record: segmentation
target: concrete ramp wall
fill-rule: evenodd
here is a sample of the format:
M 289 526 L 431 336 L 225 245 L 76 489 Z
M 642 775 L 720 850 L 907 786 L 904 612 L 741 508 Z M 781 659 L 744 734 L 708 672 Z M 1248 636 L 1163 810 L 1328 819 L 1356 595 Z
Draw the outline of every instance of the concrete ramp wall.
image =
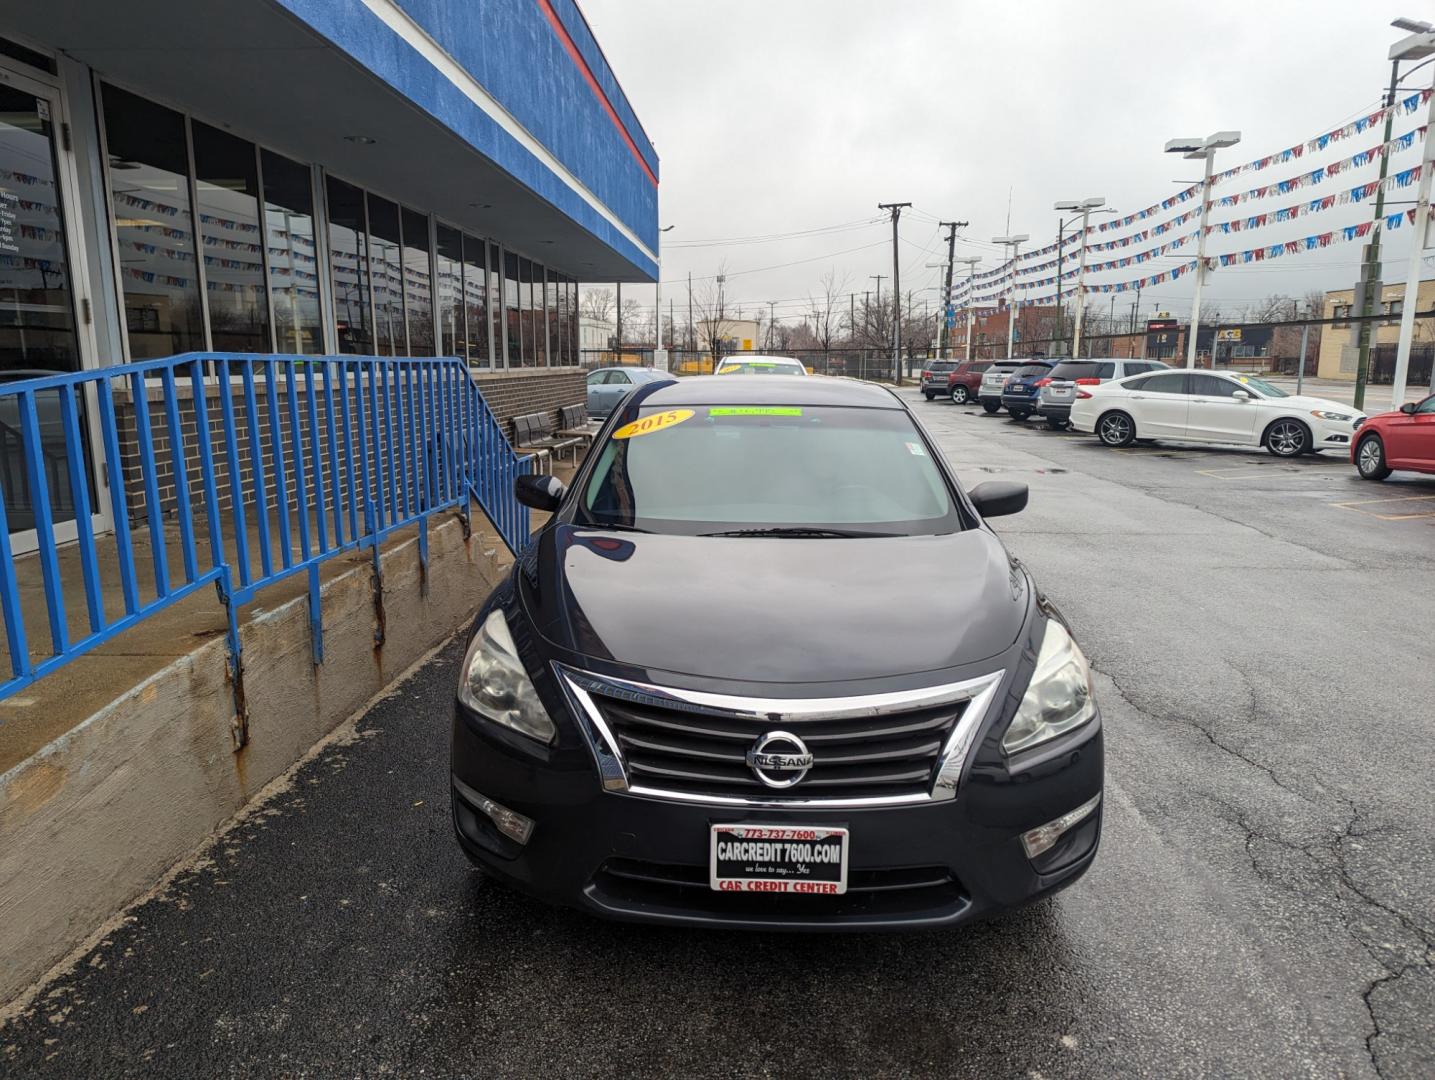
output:
M 0 1004 L 20 993 L 244 806 L 254 795 L 421 656 L 466 622 L 511 560 L 501 545 L 475 534 L 468 540 L 454 517 L 431 523 L 427 588 L 422 586 L 416 538 L 397 543 L 383 553 L 385 641 L 375 645 L 376 615 L 369 562 L 359 561 L 324 585 L 322 594 L 325 664 L 313 665 L 307 601 L 302 595 L 254 615 L 241 626 L 250 741 L 236 753 L 231 738 L 233 702 L 223 638 L 207 641 L 142 682 L 0 777 Z

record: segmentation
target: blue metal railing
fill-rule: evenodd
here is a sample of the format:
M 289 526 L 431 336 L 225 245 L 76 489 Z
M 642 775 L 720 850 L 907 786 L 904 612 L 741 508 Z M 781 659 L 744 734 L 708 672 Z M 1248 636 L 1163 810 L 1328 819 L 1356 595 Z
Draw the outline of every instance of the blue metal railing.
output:
M 421 565 L 427 573 L 429 516 L 456 509 L 467 524 L 476 501 L 510 549 L 520 551 L 529 537 L 529 511 L 514 498 L 514 478 L 531 469 L 532 457 L 515 454 L 464 363 L 456 358 L 319 357 L 191 353 L 103 369 L 35 378 L 0 386 L 0 423 L 9 433 L 7 466 L 0 475 L 0 601 L 12 675 L 0 684 L 0 700 L 212 583 L 227 611 L 227 640 L 236 701 L 236 740 L 244 740 L 243 668 L 235 609 L 275 582 L 307 572 L 315 663 L 323 661 L 318 569 L 326 561 L 353 549 L 372 549 L 379 605 L 382 601 L 380 546 L 395 531 L 416 525 Z M 48 632 L 50 651 L 31 656 L 33 634 L 26 622 L 11 530 L 32 530 L 45 611 L 30 618 Z M 104 507 L 113 529 L 113 547 L 97 543 L 93 518 Z M 91 440 L 104 451 L 103 495 L 92 486 Z M 75 547 L 63 554 L 71 573 L 64 574 L 58 544 L 73 539 Z

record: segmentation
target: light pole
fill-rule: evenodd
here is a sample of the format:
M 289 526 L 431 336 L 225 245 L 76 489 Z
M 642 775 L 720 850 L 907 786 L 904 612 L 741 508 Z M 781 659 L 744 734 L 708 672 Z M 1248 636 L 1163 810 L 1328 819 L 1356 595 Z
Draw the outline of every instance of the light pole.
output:
M 1015 234 L 1013 235 L 993 238 L 992 242 L 1004 245 L 1008 248 L 1010 272 L 1008 282 L 1008 322 L 1007 359 L 1012 359 L 1016 321 L 1015 316 L 1016 300 L 1015 296 L 1016 278 L 1016 264 L 1020 245 L 1029 239 L 1029 234 Z
M 661 250 L 659 250 L 658 263 L 658 272 L 655 279 L 655 309 L 656 337 L 653 366 L 662 371 L 667 371 L 669 366 L 667 356 L 663 346 L 663 332 L 661 318 Z M 659 229 L 660 234 L 670 231 L 676 226 L 670 225 Z
M 1104 197 L 1093 197 L 1080 200 L 1056 202 L 1054 210 L 1079 212 L 1081 217 L 1080 247 L 1077 289 L 1077 309 L 1074 321 L 1074 335 L 1071 355 L 1073 359 L 1079 357 L 1083 327 L 1085 296 L 1084 276 L 1086 265 L 1087 246 L 1085 240 L 1091 210 L 1104 206 L 1105 201 Z M 1058 278 L 1058 288 L 1060 288 L 1060 268 Z M 1058 250 L 1060 254 L 1061 243 L 1059 238 Z
M 965 264 L 968 268 L 969 274 L 966 309 L 965 346 L 965 357 L 966 361 L 971 361 L 974 311 L 973 305 L 975 286 L 974 282 L 976 265 L 981 261 L 979 256 L 965 256 L 954 259 L 956 263 Z M 950 296 L 947 301 L 950 305 Z
M 1209 197 L 1215 150 L 1238 145 L 1241 136 L 1239 131 L 1219 131 L 1204 139 L 1172 139 L 1166 143 L 1165 153 L 1182 153 L 1187 160 L 1204 160 L 1204 175 L 1200 186 L 1201 212 L 1199 216 L 1197 261 L 1187 351 L 1186 368 L 1195 368 L 1196 342 L 1199 320 L 1201 295 L 1206 271 L 1206 229 L 1211 202 Z
M 1396 360 L 1392 388 L 1392 408 L 1398 409 L 1404 402 L 1407 387 L 1408 369 L 1412 344 L 1422 258 L 1428 234 L 1432 173 L 1435 169 L 1431 162 L 1435 150 L 1435 94 L 1432 95 L 1421 159 L 1421 168 L 1410 257 L 1407 269 Z M 1392 24 L 1403 29 L 1417 29 L 1415 33 L 1392 46 L 1389 56 L 1396 65 L 1403 59 L 1415 59 L 1435 53 L 1435 29 L 1430 24 L 1401 19 Z

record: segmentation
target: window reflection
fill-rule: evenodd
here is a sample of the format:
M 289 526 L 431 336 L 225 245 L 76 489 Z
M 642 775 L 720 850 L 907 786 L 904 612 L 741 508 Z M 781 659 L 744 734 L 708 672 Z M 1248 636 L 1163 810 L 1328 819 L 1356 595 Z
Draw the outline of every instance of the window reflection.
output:
M 319 297 L 319 268 L 316 245 L 310 168 L 264 149 L 261 160 L 265 206 L 265 232 L 277 351 L 300 354 L 318 354 L 324 352 Z
M 544 294 L 548 349 L 548 365 L 557 366 L 562 363 L 559 342 L 558 293 L 558 287 L 555 273 L 549 269 L 545 273 Z
M 469 338 L 465 355 L 471 366 L 490 367 L 491 354 L 489 345 L 490 323 L 487 304 L 488 294 L 488 277 L 485 262 L 486 243 L 466 234 L 463 237 L 463 302 L 466 312 Z
M 534 318 L 533 264 L 530 259 L 519 257 L 519 277 L 520 289 L 519 302 L 522 339 L 521 362 L 522 366 L 535 366 L 541 353 L 541 345 L 535 337 Z
M 464 356 L 467 348 L 466 309 L 463 299 L 464 284 L 461 234 L 456 230 L 442 224 L 436 224 L 436 241 L 435 264 L 437 276 L 440 356 Z
M 106 84 L 101 91 L 116 239 L 130 356 L 137 360 L 205 349 L 187 178 L 188 156 L 183 116 Z
M 373 284 L 377 355 L 391 356 L 408 354 L 408 343 L 404 320 L 403 295 L 402 251 L 398 208 L 396 204 L 370 194 L 368 198 L 368 209 L 370 236 L 370 261 Z
M 522 357 L 522 337 L 520 327 L 519 284 L 519 259 L 515 253 L 504 251 L 503 256 L 503 271 L 504 277 L 503 288 L 505 319 L 507 367 L 514 368 L 523 366 Z
M 507 356 L 503 333 L 504 327 L 504 302 L 501 281 L 501 253 L 498 245 L 490 243 L 488 249 L 488 298 L 491 327 L 492 355 L 495 368 L 507 367 Z
M 433 299 L 430 260 L 431 249 L 428 217 L 405 207 L 402 211 L 403 250 L 402 255 L 405 304 L 408 328 L 408 354 L 413 355 L 434 355 L 435 341 L 433 319 Z
M 329 222 L 329 242 L 338 344 L 341 353 L 367 355 L 375 352 L 370 315 L 368 248 L 363 194 L 359 189 L 329 176 L 326 181 Z
M 192 126 L 197 201 L 199 210 L 212 348 L 219 351 L 262 352 L 272 349 L 264 287 L 262 244 L 258 218 L 259 182 L 254 145 L 196 121 Z

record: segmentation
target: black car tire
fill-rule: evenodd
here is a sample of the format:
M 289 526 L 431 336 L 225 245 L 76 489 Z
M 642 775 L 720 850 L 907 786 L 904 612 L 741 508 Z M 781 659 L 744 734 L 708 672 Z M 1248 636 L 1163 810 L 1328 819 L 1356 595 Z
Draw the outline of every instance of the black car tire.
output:
M 928 402 L 933 401 L 935 396 L 934 392 L 928 391 L 923 391 L 923 395 Z
M 989 401 L 988 401 L 983 401 L 982 405 L 986 413 L 990 414 L 994 414 L 1001 410 L 1001 404 Z
M 1312 447 L 1312 438 L 1310 430 L 1303 422 L 1288 418 L 1284 418 L 1276 421 L 1269 426 L 1262 437 L 1262 444 L 1272 455 L 1283 458 L 1294 458 L 1310 451 Z
M 1031 415 L 1031 411 L 1019 408 L 1013 409 L 1009 408 L 1008 410 L 1013 420 L 1024 421 Z
M 1107 446 L 1117 448 L 1128 446 L 1135 440 L 1135 422 L 1127 413 L 1117 410 L 1113 410 L 1102 415 L 1097 421 L 1096 430 L 1099 438 Z
M 1393 471 L 1386 465 L 1385 461 L 1382 441 L 1377 435 L 1369 434 L 1358 443 L 1356 453 L 1356 465 L 1361 478 L 1372 481 L 1384 481 Z
M 1055 417 L 1047 417 L 1046 422 L 1049 429 L 1056 431 L 1064 431 L 1070 424 L 1071 421 Z
M 953 404 L 964 405 L 968 403 L 970 399 L 970 393 L 967 386 L 963 384 L 957 384 L 950 390 L 950 399 Z

